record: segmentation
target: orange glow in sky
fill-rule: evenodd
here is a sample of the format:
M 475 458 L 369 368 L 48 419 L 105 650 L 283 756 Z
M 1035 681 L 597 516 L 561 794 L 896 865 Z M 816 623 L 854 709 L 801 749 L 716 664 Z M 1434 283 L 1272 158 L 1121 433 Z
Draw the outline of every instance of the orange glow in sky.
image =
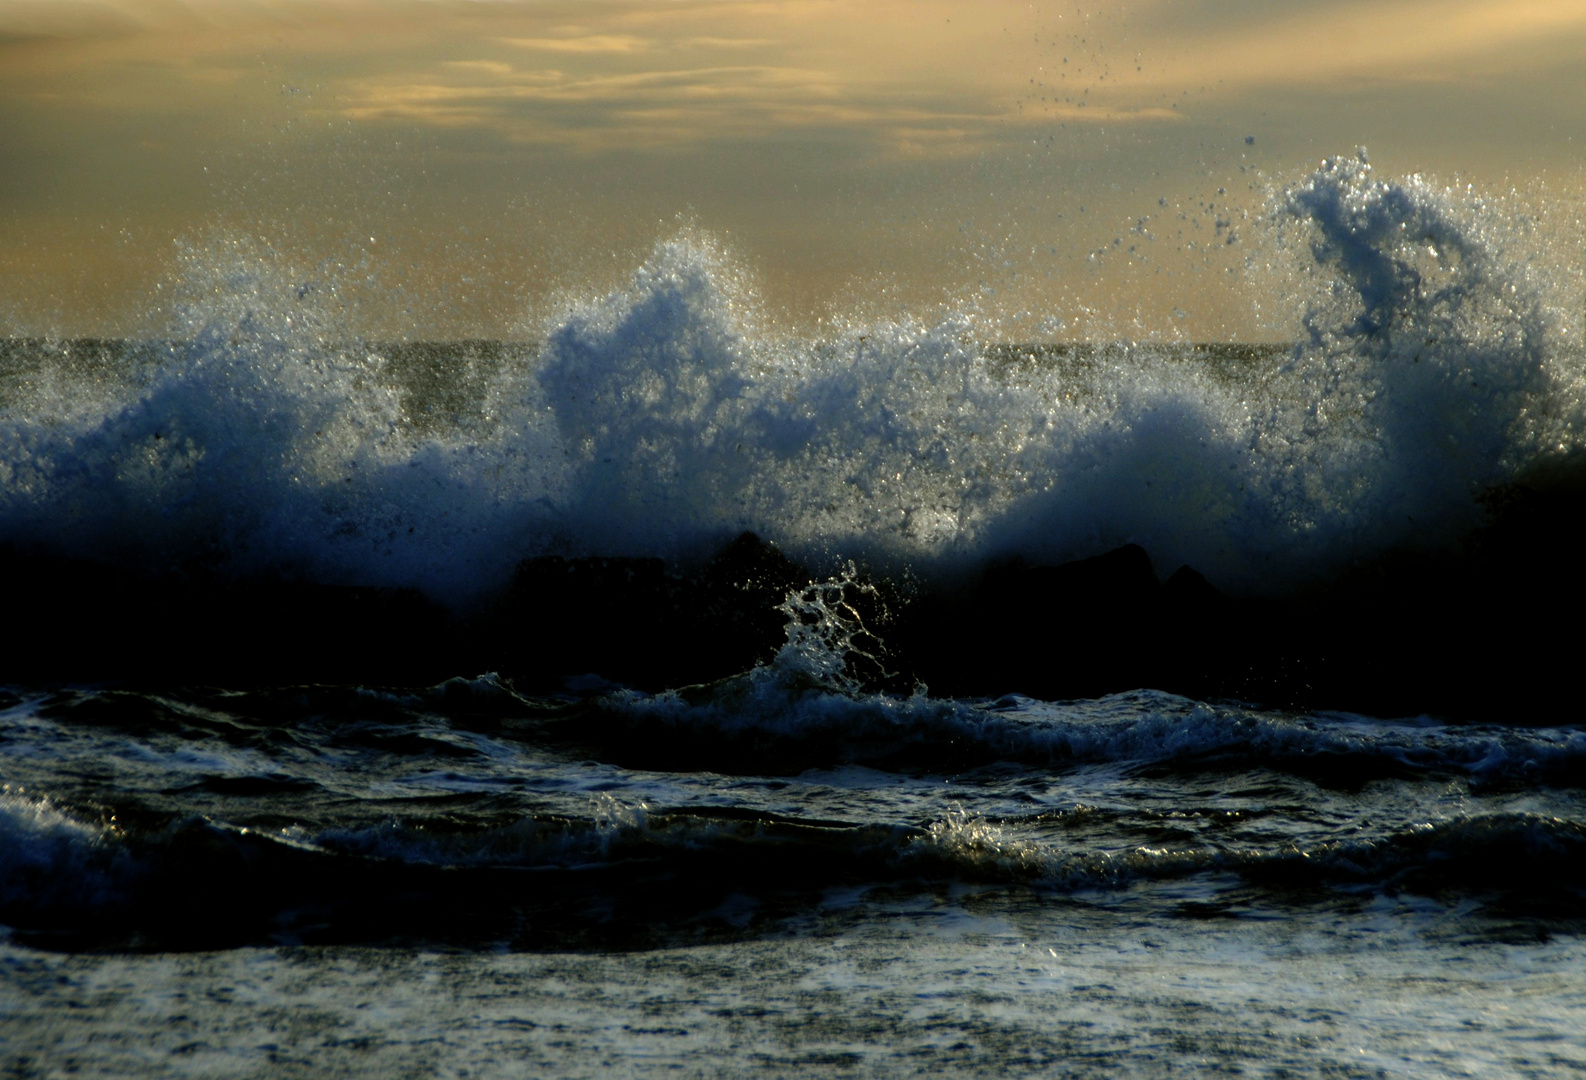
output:
M 1061 322 L 1067 334 L 1168 333 L 1195 337 L 1269 334 L 1231 283 L 1249 252 L 1224 243 L 1217 220 L 1248 222 L 1267 187 L 1322 157 L 1367 144 L 1380 166 L 1505 188 L 1543 179 L 1572 192 L 1586 130 L 1586 0 L 1377 0 L 1371 3 L 1156 0 L 1074 7 L 999 0 L 535 0 L 330 3 L 0 0 L 0 333 L 156 333 L 175 252 L 240 232 L 348 282 L 359 331 L 404 337 L 524 335 L 547 296 L 615 279 L 680 220 L 715 234 L 751 268 L 774 315 L 800 324 L 852 308 L 926 304 L 973 294 L 1019 335 Z

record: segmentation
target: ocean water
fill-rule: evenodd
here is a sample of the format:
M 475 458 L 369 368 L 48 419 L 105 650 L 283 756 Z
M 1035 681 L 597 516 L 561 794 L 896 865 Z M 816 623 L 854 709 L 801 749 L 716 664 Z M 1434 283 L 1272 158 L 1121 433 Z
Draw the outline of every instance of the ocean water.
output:
M 973 588 L 988 567 L 1052 567 L 1138 544 L 1161 575 L 1188 565 L 1227 598 L 1282 605 L 1405 560 L 1455 561 L 1520 491 L 1576 489 L 1585 415 L 1577 285 L 1534 250 L 1502 204 L 1342 158 L 1271 194 L 1263 255 L 1303 315 L 1298 343 L 1011 343 L 973 302 L 792 334 L 764 315 L 747 274 L 704 232 L 677 233 L 610 294 L 576 294 L 521 342 L 368 342 L 349 333 L 337 284 L 294 269 L 259 238 L 225 235 L 187 250 L 169 335 L 149 342 L 7 339 L 0 348 L 0 541 L 14 575 L 109 583 L 82 603 L 83 631 L 29 646 L 66 671 L 85 639 L 134 635 L 147 656 L 205 646 L 254 651 L 257 670 L 312 630 L 328 679 L 31 678 L 13 662 L 0 707 L 0 1051 L 8 1075 L 743 1075 L 960 1075 L 1567 1076 L 1586 1070 L 1586 729 L 1573 693 L 1475 716 L 1383 716 L 1128 685 L 1087 700 L 1039 700 L 1015 670 L 981 697 L 948 696 L 896 669 L 876 607 Z M 746 530 L 776 548 L 795 577 L 762 605 L 776 640 L 726 678 L 625 686 L 612 677 L 625 614 L 519 602 L 512 673 L 463 665 L 443 679 L 370 679 L 335 647 L 336 628 L 227 621 L 236 589 L 410 597 L 463 628 L 510 592 L 526 564 L 685 575 Z M 1131 639 L 1129 611 L 1060 604 L 1011 618 Z M 1534 634 L 1567 651 L 1573 630 L 1471 610 L 1472 636 Z M 605 619 L 590 670 L 561 670 L 557 638 Z M 146 600 L 168 586 L 216 597 L 203 624 Z M 1482 678 L 1517 688 L 1533 674 L 1500 667 Z M 1188 617 L 1170 633 L 1192 640 L 1214 626 Z M 12 632 L 46 624 L 22 604 Z

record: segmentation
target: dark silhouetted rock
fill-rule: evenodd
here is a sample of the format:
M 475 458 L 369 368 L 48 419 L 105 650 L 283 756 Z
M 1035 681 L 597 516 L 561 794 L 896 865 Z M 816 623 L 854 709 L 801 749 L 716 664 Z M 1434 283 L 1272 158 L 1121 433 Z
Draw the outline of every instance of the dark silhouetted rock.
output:
M 1582 707 L 1577 675 L 1586 577 L 1579 568 L 1586 523 L 1586 467 L 1574 467 L 1493 493 L 1488 523 L 1451 550 L 1390 553 L 1287 598 L 1227 596 L 1189 566 L 1159 584 L 1146 551 L 1134 545 L 1058 566 L 992 565 L 974 582 L 932 590 L 881 579 L 851 581 L 840 599 L 858 626 L 847 674 L 868 690 L 907 693 L 921 680 L 937 695 L 989 697 L 1012 693 L 1062 700 L 1152 687 L 1205 700 L 1234 699 L 1277 707 L 1355 711 L 1380 716 L 1428 713 L 1495 723 L 1579 723 Z M 54 682 L 195 683 L 232 686 L 320 681 L 429 686 L 452 676 L 496 670 L 530 691 L 561 690 L 580 675 L 591 689 L 615 683 L 652 690 L 724 678 L 770 660 L 785 640 L 784 598 L 812 583 L 809 572 L 747 532 L 702 564 L 676 567 L 655 559 L 537 557 L 522 563 L 507 593 L 471 613 L 450 612 L 413 591 L 338 587 L 270 578 L 240 580 L 189 568 L 151 577 L 88 561 L 0 549 L 8 602 L 0 681 L 35 685 Z
M 654 690 L 729 676 L 770 659 L 784 641 L 785 616 L 776 609 L 791 590 L 808 583 L 809 575 L 752 533 L 743 533 L 701 568 L 690 571 L 669 568 L 658 559 L 536 557 L 520 565 L 506 601 L 474 627 L 484 655 L 499 655 L 497 668 L 535 686 L 561 685 L 567 677 L 592 673 L 632 686 Z

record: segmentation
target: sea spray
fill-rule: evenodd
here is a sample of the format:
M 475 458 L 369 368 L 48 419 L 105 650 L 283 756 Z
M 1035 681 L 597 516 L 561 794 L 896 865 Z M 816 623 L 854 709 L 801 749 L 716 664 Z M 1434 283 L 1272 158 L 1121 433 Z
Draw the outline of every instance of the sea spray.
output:
M 1567 329 L 1504 230 L 1501 207 L 1411 178 L 1381 181 L 1364 162 L 1338 160 L 1275 196 L 1267 230 L 1315 287 L 1303 319 L 1307 337 L 1286 355 L 1254 352 L 1233 363 L 1206 364 L 1193 349 L 1140 345 L 1041 351 L 1013 363 L 972 310 L 841 322 L 836 333 L 809 338 L 767 328 L 745 271 L 696 230 L 663 242 L 620 290 L 571 301 L 545 325 L 538 349 L 500 351 L 492 374 L 459 353 L 472 404 L 440 423 L 381 350 L 342 331 L 336 283 L 300 271 L 264 244 L 226 237 L 189 252 L 169 342 L 127 348 L 142 359 L 108 393 L 77 394 L 67 376 L 10 395 L 0 418 L 0 541 L 12 547 L 111 562 L 140 572 L 283 576 L 330 584 L 414 587 L 460 608 L 500 593 L 520 560 L 544 554 L 645 556 L 697 561 L 746 528 L 823 573 L 859 557 L 884 574 L 909 568 L 924 580 L 961 578 L 996 558 L 1051 564 L 1138 542 L 1165 568 L 1187 563 L 1230 592 L 1281 593 L 1398 549 L 1446 547 L 1482 521 L 1484 496 L 1547 459 L 1573 451 L 1579 423 Z

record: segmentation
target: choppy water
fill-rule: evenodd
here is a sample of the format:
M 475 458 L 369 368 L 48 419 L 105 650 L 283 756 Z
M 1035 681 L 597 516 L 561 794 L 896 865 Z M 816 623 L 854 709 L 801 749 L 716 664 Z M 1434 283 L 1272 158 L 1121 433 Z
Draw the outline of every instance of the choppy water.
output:
M 1059 1074 L 1161 1074 L 1183 1067 L 1286 1069 L 1304 1075 L 1564 1075 L 1586 1062 L 1579 936 L 1586 883 L 1585 731 L 1268 713 L 1140 693 L 1083 703 L 902 701 L 807 688 L 725 686 L 695 705 L 673 695 L 529 701 L 488 679 L 403 694 L 326 687 L 246 694 L 60 690 L 16 702 L 4 716 L 3 862 L 8 1063 L 26 1075 L 77 1066 L 120 1075 L 432 1070 L 444 1075 L 505 1075 L 530 1066 L 566 1076 L 691 1070 L 718 1076 L 767 1065 L 891 1076 L 939 1068 L 989 1075 L 1032 1066 Z
M 1383 557 L 1453 552 L 1511 486 L 1576 468 L 1581 425 L 1578 305 L 1514 240 L 1500 207 L 1344 160 L 1274 195 L 1267 226 L 1310 301 L 1298 346 L 1006 346 L 972 306 L 797 338 L 770 329 L 735 264 L 701 234 L 664 242 L 622 291 L 573 301 L 527 344 L 367 344 L 341 331 L 335 286 L 296 274 L 254 241 L 230 240 L 188 254 L 183 313 L 165 341 L 6 342 L 0 360 L 0 542 L 13 554 L 80 560 L 136 581 L 289 582 L 414 588 L 463 615 L 491 602 L 528 557 L 655 556 L 683 565 L 750 528 L 832 583 L 789 594 L 787 644 L 776 658 L 725 681 L 647 694 L 572 670 L 561 694 L 471 669 L 438 686 L 372 686 L 349 674 L 315 686 L 12 685 L 0 711 L 0 1058 L 12 1074 L 737 1075 L 753 1067 L 858 1075 L 968 1074 L 1569 1075 L 1586 1067 L 1580 933 L 1586 912 L 1586 729 L 1570 705 L 1544 715 L 1382 718 L 1189 700 L 1146 687 L 1087 701 L 947 698 L 855 678 L 853 659 L 872 639 L 845 601 L 851 558 L 918 589 L 964 581 L 998 558 L 1047 565 L 1138 542 L 1163 570 L 1189 563 L 1230 594 L 1282 597 Z M 225 625 L 169 627 L 148 610 L 127 625 L 174 648 Z M 532 615 L 554 636 L 558 611 Z

